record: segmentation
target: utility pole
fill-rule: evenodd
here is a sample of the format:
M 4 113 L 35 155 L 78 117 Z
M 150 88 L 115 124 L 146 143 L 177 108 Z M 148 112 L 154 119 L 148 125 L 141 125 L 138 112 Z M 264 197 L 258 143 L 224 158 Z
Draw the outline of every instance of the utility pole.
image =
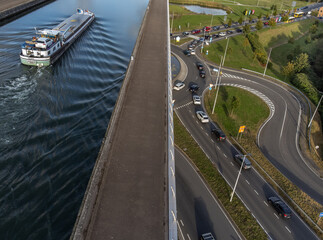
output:
M 212 15 L 210 27 L 212 26 L 213 20 L 213 13 Z
M 170 32 L 172 33 L 173 23 L 174 15 L 174 11 L 172 14 L 172 19 L 171 28 Z
M 229 40 L 231 38 L 227 38 L 227 43 L 224 55 L 224 57 L 222 67 L 224 64 L 225 59 L 228 46 Z
M 223 57 L 222 55 L 221 58 L 221 59 L 219 67 L 216 81 L 215 85 L 216 91 L 218 91 L 218 85 L 217 87 L 218 83 L 219 77 L 221 70 L 222 63 Z M 212 110 L 212 114 L 214 114 L 214 111 L 216 103 L 217 97 L 217 93 L 216 94 Z
M 271 47 L 270 50 L 267 61 L 263 75 L 264 77 L 267 69 L 267 68 L 270 57 L 272 49 Z
M 242 168 L 244 164 L 246 156 L 251 154 L 246 154 L 248 155 L 243 155 L 243 160 L 239 171 L 238 176 L 235 183 L 232 194 L 231 195 L 230 201 L 231 203 L 235 192 L 236 187 L 241 173 Z
M 323 95 L 322 95 L 316 108 L 310 121 L 308 125 L 308 129 L 310 127 L 313 119 L 318 109 L 318 107 L 319 107 L 323 97 Z

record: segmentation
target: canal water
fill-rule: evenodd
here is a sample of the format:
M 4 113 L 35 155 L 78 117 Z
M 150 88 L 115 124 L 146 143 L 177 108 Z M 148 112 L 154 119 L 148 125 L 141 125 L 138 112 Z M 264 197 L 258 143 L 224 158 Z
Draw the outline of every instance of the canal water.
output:
M 14 21 L 0 27 L 0 239 L 42 239 L 69 239 L 86 187 L 119 92 L 148 2 L 148 0 L 125 0 L 121 1 L 103 0 L 57 0 Z M 34 35 L 34 27 L 41 29 L 53 27 L 74 13 L 78 7 L 88 9 L 96 14 L 96 19 L 88 29 L 64 54 L 53 66 L 41 68 L 20 65 L 19 55 L 21 44 Z

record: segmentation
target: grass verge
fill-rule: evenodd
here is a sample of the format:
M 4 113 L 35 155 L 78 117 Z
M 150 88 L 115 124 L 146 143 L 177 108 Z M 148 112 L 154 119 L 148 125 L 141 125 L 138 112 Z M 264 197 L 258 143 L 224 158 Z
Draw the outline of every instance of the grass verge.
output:
M 232 190 L 230 186 L 225 181 L 212 163 L 206 156 L 195 141 L 187 131 L 180 121 L 176 115 L 174 115 L 174 128 L 175 142 L 177 146 L 183 150 L 185 149 L 185 152 L 188 156 L 193 162 L 199 170 L 201 175 L 205 179 L 208 184 L 210 188 L 222 204 L 231 217 L 239 228 L 243 235 L 248 239 L 267 239 L 267 236 L 263 230 L 238 198 L 234 197 L 232 202 L 229 201 Z
M 240 110 L 237 109 L 235 115 L 229 115 L 227 109 L 230 109 L 230 97 L 225 97 L 239 93 L 230 90 L 230 88 L 224 87 L 220 87 L 227 90 L 221 90 L 228 93 L 224 94 L 219 94 L 217 106 L 215 113 L 212 116 L 210 106 L 213 106 L 214 96 L 214 92 L 210 94 L 205 94 L 204 104 L 205 103 L 206 110 L 213 121 L 217 122 L 225 132 L 230 134 L 231 138 L 236 135 L 239 125 L 247 125 L 246 130 L 237 147 L 253 155 L 249 158 L 253 162 L 253 166 L 273 187 L 298 213 L 312 228 L 321 238 L 323 238 L 323 234 L 316 228 L 312 222 L 307 219 L 303 213 L 290 199 L 290 198 L 316 223 L 318 220 L 319 213 L 323 211 L 323 206 L 319 204 L 296 186 L 279 171 L 261 152 L 256 143 L 256 136 L 259 126 L 264 119 L 267 118 L 268 114 L 261 104 L 259 103 L 260 99 L 249 98 L 249 93 L 247 94 L 242 90 L 239 91 L 241 103 L 245 101 L 253 104 L 255 106 L 245 106 Z M 319 226 L 323 229 L 323 221 L 319 221 Z M 272 181 L 274 180 L 279 186 L 279 187 Z M 237 121 L 240 124 L 236 124 Z

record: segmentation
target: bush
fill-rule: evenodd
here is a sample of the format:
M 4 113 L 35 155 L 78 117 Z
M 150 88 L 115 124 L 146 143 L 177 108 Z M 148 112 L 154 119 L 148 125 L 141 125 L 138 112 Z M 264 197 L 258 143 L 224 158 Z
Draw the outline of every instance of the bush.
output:
M 305 93 L 314 104 L 317 104 L 319 99 L 318 93 L 316 89 L 308 78 L 308 76 L 304 73 L 298 73 L 293 77 L 291 81 L 295 86 L 296 87 Z
M 312 40 L 311 35 L 308 35 L 305 41 L 307 45 L 308 44 L 312 42 Z
M 267 58 L 267 54 L 263 46 L 259 40 L 259 36 L 255 33 L 251 33 L 247 34 L 247 37 L 252 48 L 252 49 L 256 56 L 259 62 L 264 65 L 265 63 L 266 65 Z
M 294 44 L 295 40 L 295 38 L 294 37 L 290 37 L 288 40 L 288 43 Z

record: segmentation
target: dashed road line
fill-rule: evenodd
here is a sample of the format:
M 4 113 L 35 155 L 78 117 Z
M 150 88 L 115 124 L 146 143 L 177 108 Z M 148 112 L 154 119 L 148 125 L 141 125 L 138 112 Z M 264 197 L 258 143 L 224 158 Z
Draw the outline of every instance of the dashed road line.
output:
M 181 225 L 184 227 L 184 224 L 182 220 L 180 220 Z
M 227 155 L 225 154 L 223 154 L 226 159 L 227 157 Z
M 264 203 L 267 207 L 268 205 L 266 201 L 265 200 Z
M 188 239 L 191 240 L 190 236 L 191 235 L 187 234 Z
M 285 227 L 289 233 L 291 233 L 291 229 L 290 231 L 286 225 Z
M 250 184 L 248 180 L 244 180 L 246 181 L 249 186 Z
M 217 149 L 220 150 L 220 148 L 221 147 L 217 146 Z
M 192 101 L 191 101 L 187 103 L 177 107 L 174 109 L 177 110 L 183 108 L 193 103 Z
M 278 220 L 279 218 L 275 212 L 274 215 L 275 215 Z
M 259 196 L 258 192 L 254 189 L 254 192 Z
M 235 165 L 231 162 L 230 162 L 233 167 Z

